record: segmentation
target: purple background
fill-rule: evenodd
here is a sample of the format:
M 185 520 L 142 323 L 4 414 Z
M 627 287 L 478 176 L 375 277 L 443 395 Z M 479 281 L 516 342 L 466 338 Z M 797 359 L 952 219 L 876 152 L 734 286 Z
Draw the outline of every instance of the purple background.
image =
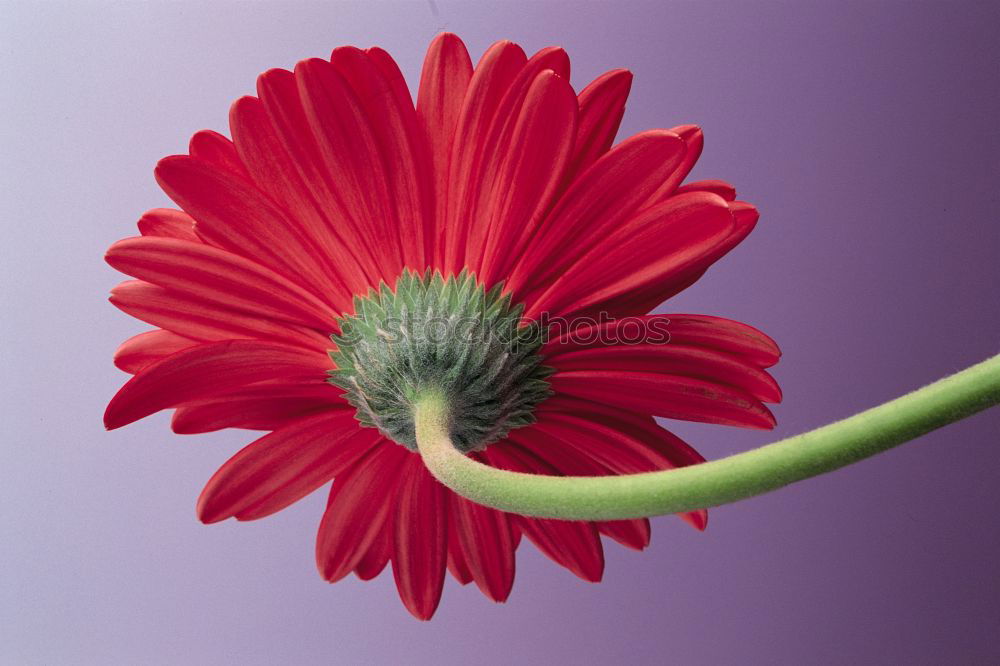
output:
M 642 555 L 609 545 L 604 584 L 586 585 L 524 545 L 511 601 L 499 606 L 448 579 L 440 611 L 430 624 L 413 621 L 397 600 L 391 576 L 326 586 L 313 568 L 313 538 L 324 501 L 322 492 L 263 522 L 203 526 L 194 518 L 194 499 L 214 468 L 252 437 L 237 430 L 186 439 L 169 433 L 165 413 L 107 435 L 99 422 L 105 403 L 126 377 L 110 365 L 115 345 L 144 326 L 115 311 L 104 298 L 120 277 L 100 261 L 106 245 L 131 233 L 141 211 L 168 202 L 152 180 L 151 167 L 162 155 L 183 151 L 190 133 L 204 127 L 225 130 L 229 102 L 253 89 L 256 73 L 348 43 L 381 45 L 394 54 L 413 86 L 427 42 L 443 28 L 461 34 L 476 59 L 493 39 L 512 38 L 530 51 L 554 43 L 569 49 L 578 88 L 608 67 L 629 67 L 637 75 L 622 134 L 694 121 L 705 128 L 708 146 L 694 176 L 727 178 L 764 213 L 756 234 L 665 311 L 710 313 L 748 321 L 776 337 L 786 354 L 775 372 L 786 393 L 775 434 L 686 425 L 676 427 L 711 459 L 848 415 L 998 352 L 1000 240 L 998 229 L 1000 4 L 767 4 L 415 3 L 402 5 L 134 4 L 4 4 L 0 10 L 2 301 L 3 480 L 0 486 L 0 662 L 32 664 L 355 663 L 983 663 L 1000 659 L 1000 579 L 997 504 L 999 410 L 977 416 L 871 461 L 761 498 L 714 510 L 707 534 L 696 533 L 672 517 L 656 519 L 652 546 Z

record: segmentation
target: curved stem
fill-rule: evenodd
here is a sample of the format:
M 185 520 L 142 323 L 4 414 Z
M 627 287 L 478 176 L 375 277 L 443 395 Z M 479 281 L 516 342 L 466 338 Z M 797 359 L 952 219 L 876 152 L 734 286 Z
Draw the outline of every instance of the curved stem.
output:
M 418 447 L 428 469 L 438 480 L 462 496 L 486 506 L 530 516 L 575 520 L 615 520 L 681 512 L 721 505 L 761 494 L 857 462 L 1000 403 L 1000 354 L 911 393 L 835 423 L 752 450 L 715 461 L 678 469 L 621 476 L 589 477 L 559 477 L 504 471 L 479 463 L 456 450 L 449 440 L 449 406 L 445 397 L 434 392 L 424 392 L 413 407 Z

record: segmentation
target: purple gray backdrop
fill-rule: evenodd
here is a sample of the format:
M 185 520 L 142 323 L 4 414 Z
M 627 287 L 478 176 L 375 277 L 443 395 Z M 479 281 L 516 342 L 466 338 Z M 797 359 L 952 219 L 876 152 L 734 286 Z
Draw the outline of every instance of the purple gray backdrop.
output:
M 235 431 L 188 438 L 170 434 L 165 413 L 108 435 L 101 425 L 102 409 L 125 377 L 110 365 L 118 341 L 145 328 L 105 302 L 107 291 L 121 278 L 100 260 L 108 244 L 131 233 L 142 210 L 167 203 L 150 172 L 158 157 L 181 151 L 197 128 L 225 130 L 230 101 L 253 90 L 255 74 L 344 44 L 381 45 L 395 56 L 414 86 L 427 42 L 441 29 L 457 32 L 477 58 L 491 41 L 510 37 L 530 51 L 554 43 L 568 48 L 577 87 L 607 68 L 629 67 L 636 80 L 621 134 L 693 121 L 706 131 L 707 147 L 694 176 L 729 179 L 763 214 L 752 238 L 663 311 L 710 313 L 748 321 L 777 338 L 786 355 L 775 371 L 786 394 L 774 435 L 707 426 L 676 427 L 712 459 L 848 415 L 1000 351 L 998 188 L 1000 177 L 999 5 L 995 3 L 476 3 L 345 4 L 7 3 L 0 10 L 0 136 L 3 418 L 0 499 L 0 662 L 15 664 L 337 664 L 676 663 L 681 664 L 996 663 L 1000 621 L 999 410 L 977 416 L 866 463 L 767 496 L 712 511 L 709 531 L 700 535 L 672 517 L 656 518 L 652 547 L 640 554 L 609 546 L 604 583 L 587 585 L 522 545 L 514 594 L 503 606 L 449 580 L 439 612 L 431 623 L 415 622 L 398 602 L 390 573 L 369 584 L 350 579 L 329 587 L 315 572 L 312 543 L 324 500 L 322 492 L 263 522 L 203 526 L 193 517 L 196 494 L 216 467 L 253 436 Z

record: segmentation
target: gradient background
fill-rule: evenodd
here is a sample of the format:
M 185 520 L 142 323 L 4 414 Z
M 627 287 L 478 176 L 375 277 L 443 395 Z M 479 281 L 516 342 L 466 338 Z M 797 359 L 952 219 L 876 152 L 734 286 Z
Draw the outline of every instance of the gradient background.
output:
M 325 585 L 314 570 L 312 541 L 325 498 L 322 492 L 263 522 L 203 526 L 193 517 L 196 494 L 216 467 L 252 437 L 237 430 L 186 439 L 169 433 L 166 413 L 109 434 L 101 426 L 103 406 L 126 377 L 110 364 L 119 341 L 146 328 L 105 303 L 107 291 L 122 278 L 100 260 L 110 242 L 132 233 L 140 212 L 168 202 L 150 174 L 159 156 L 184 151 L 189 134 L 202 127 L 225 131 L 229 103 L 253 90 L 255 74 L 348 43 L 383 46 L 395 55 L 413 87 L 427 42 L 442 29 L 464 37 L 475 59 L 496 38 L 512 38 L 529 50 L 560 43 L 571 53 L 578 88 L 605 69 L 626 66 L 637 75 L 621 135 L 692 121 L 703 126 L 708 146 L 693 176 L 730 179 L 764 214 L 755 235 L 665 310 L 717 314 L 751 322 L 778 339 L 786 355 L 775 371 L 786 393 L 775 435 L 686 424 L 676 428 L 712 459 L 843 417 L 989 356 L 1000 349 L 998 186 L 1000 182 L 1000 4 L 945 3 L 473 4 L 415 2 L 411 4 L 3 4 L 0 12 L 2 355 L 3 456 L 0 460 L 0 664 L 677 663 L 681 664 L 984 663 L 1000 660 L 1000 522 L 997 511 L 999 410 L 980 415 L 876 459 L 760 498 L 714 510 L 707 534 L 695 533 L 673 517 L 656 518 L 653 545 L 642 555 L 609 545 L 604 584 L 584 584 L 527 545 L 519 550 L 517 582 L 509 604 L 495 605 L 449 578 L 440 611 L 430 624 L 414 621 L 398 602 L 391 576 Z

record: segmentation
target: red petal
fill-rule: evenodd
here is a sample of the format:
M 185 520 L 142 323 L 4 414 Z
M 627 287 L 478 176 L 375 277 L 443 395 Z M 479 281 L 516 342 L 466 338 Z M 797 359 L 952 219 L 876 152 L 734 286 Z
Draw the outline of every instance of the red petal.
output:
M 781 402 L 781 391 L 774 379 L 766 372 L 738 357 L 712 350 L 678 344 L 672 341 L 668 343 L 648 344 L 630 344 L 600 347 L 574 351 L 547 358 L 545 363 L 560 371 L 583 370 L 613 370 L 643 372 L 691 377 L 705 380 L 709 382 L 728 385 L 746 391 L 763 402 Z
M 390 203 L 390 194 L 386 180 L 386 167 L 378 151 L 375 137 L 360 102 L 345 80 L 329 62 L 321 59 L 308 59 L 296 64 L 295 77 L 306 118 L 314 136 L 320 160 L 331 181 L 336 184 L 336 193 L 347 215 L 353 219 L 355 227 L 363 231 L 362 241 L 379 240 L 378 253 L 373 256 L 379 269 L 378 277 L 391 283 L 399 276 L 403 265 L 399 234 L 399 222 Z
M 120 369 L 131 374 L 136 374 L 144 368 L 168 356 L 177 351 L 196 345 L 197 341 L 163 330 L 155 330 L 139 334 L 128 339 L 119 346 L 114 355 L 114 364 Z
M 489 144 L 490 126 L 503 98 L 526 62 L 526 58 L 520 46 L 503 40 L 491 46 L 483 56 L 472 75 L 456 127 L 450 164 L 450 177 L 447 214 L 445 218 L 444 241 L 444 271 L 457 273 L 463 268 L 467 235 L 481 185 L 481 164 L 485 150 L 494 150 L 495 146 Z
M 141 235 L 146 236 L 154 236 L 169 237 L 194 242 L 202 242 L 194 230 L 194 220 L 187 214 L 180 210 L 164 208 L 156 208 L 148 211 L 142 215 L 137 225 Z
M 515 575 L 515 543 L 509 516 L 504 513 L 473 503 L 450 492 L 451 504 L 450 510 L 455 517 L 454 529 L 457 535 L 459 548 L 472 577 L 484 595 L 496 602 L 505 602 L 510 593 Z
M 178 352 L 147 368 L 124 385 L 109 403 L 104 418 L 105 426 L 110 430 L 126 425 L 163 409 L 192 401 L 210 398 L 214 395 L 261 381 L 295 378 L 322 382 L 325 369 L 324 359 L 298 347 L 270 342 L 243 340 L 232 340 L 202 345 Z
M 549 380 L 554 391 L 631 410 L 676 419 L 766 429 L 771 429 L 776 424 L 773 415 L 763 404 L 752 396 L 737 389 L 692 378 L 641 372 L 594 370 L 555 373 Z
M 533 80 L 508 138 L 500 140 L 505 149 L 497 152 L 502 157 L 491 185 L 486 187 L 489 215 L 487 221 L 488 237 L 472 241 L 469 250 L 474 253 L 477 242 L 482 248 L 482 258 L 477 257 L 472 266 L 482 266 L 480 276 L 489 286 L 509 274 L 509 269 L 521 254 L 551 202 L 572 149 L 576 130 L 577 102 L 570 84 L 550 70 L 544 70 Z
M 600 312 L 608 304 L 654 285 L 660 288 L 686 275 L 692 270 L 703 270 L 716 258 L 715 251 L 727 238 L 734 228 L 733 218 L 725 201 L 716 195 L 705 193 L 693 193 L 671 198 L 663 203 L 648 209 L 609 233 L 604 242 L 600 243 L 574 265 L 528 308 L 525 317 L 535 318 L 545 311 L 567 317 Z
M 189 143 L 189 154 L 198 160 L 209 164 L 216 168 L 230 173 L 235 176 L 244 180 L 248 179 L 248 174 L 232 142 L 224 136 L 212 130 L 202 130 L 193 135 Z
M 197 513 L 201 522 L 214 523 L 234 516 L 242 520 L 261 518 L 295 502 L 329 481 L 355 462 L 374 445 L 378 435 L 376 430 L 359 428 L 351 413 L 346 410 L 336 410 L 308 417 L 261 437 L 240 451 L 222 465 L 206 484 L 198 500 Z
M 694 166 L 700 156 L 704 146 L 704 136 L 702 130 L 696 125 L 683 125 L 670 129 L 685 141 L 685 149 L 684 156 L 678 167 L 662 184 L 651 198 L 651 202 L 660 202 L 672 196 Z
M 736 191 L 734 186 L 725 181 L 719 180 L 704 180 L 690 183 L 679 187 L 674 194 L 678 195 L 690 192 L 708 192 L 721 197 L 727 201 L 734 201 L 736 196 Z
M 392 557 L 394 577 L 400 597 L 409 611 L 418 619 L 427 620 L 433 616 L 441 597 L 447 560 L 447 545 L 448 509 L 444 487 L 428 473 L 419 455 L 411 454 L 404 466 L 399 485 L 398 512 L 395 519 L 394 544 Z
M 652 416 L 566 395 L 554 395 L 538 407 L 538 423 L 534 426 L 551 434 L 551 423 L 558 422 L 573 429 L 576 435 L 564 440 L 618 473 L 630 473 L 698 464 L 705 460 L 697 451 L 677 436 L 660 426 Z
M 449 505 L 448 510 L 449 523 L 448 530 L 448 559 L 447 566 L 452 575 L 461 585 L 465 585 L 473 580 L 473 576 L 462 550 L 459 533 L 456 503 L 455 499 L 457 496 L 451 492 L 447 492 L 446 497 Z
M 380 274 L 367 226 L 363 226 L 352 217 L 340 196 L 341 184 L 335 181 L 332 174 L 327 171 L 303 107 L 295 77 L 291 72 L 274 68 L 258 77 L 258 94 L 305 188 L 328 224 L 343 241 L 347 251 L 354 255 L 354 263 L 369 285 L 377 285 Z
M 584 580 L 595 582 L 601 581 L 604 564 L 603 549 L 596 529 L 592 523 L 584 521 L 569 521 L 527 518 L 520 516 L 513 516 L 520 529 L 545 555 Z M 555 470 L 525 450 L 501 442 L 490 446 L 484 454 L 492 465 L 498 468 L 537 474 L 554 474 Z
M 206 302 L 195 294 L 169 290 L 140 280 L 128 280 L 113 288 L 109 301 L 114 305 L 131 316 L 193 340 L 211 342 L 232 339 L 257 339 L 274 340 L 300 346 L 323 354 L 333 346 L 328 337 L 312 329 L 252 313 L 243 312 L 221 305 Z
M 618 69 L 604 73 L 587 86 L 578 96 L 579 110 L 579 126 L 572 159 L 565 175 L 566 187 L 578 175 L 587 169 L 590 165 L 611 148 L 623 117 L 627 98 L 631 87 L 633 76 L 628 70 Z
M 384 570 L 390 559 L 393 545 L 394 517 L 388 516 L 382 524 L 377 535 L 367 550 L 358 562 L 354 569 L 354 573 L 362 580 L 370 580 L 375 578 Z
M 252 260 L 321 295 L 340 288 L 328 275 L 323 266 L 323 254 L 310 237 L 309 228 L 296 218 L 285 213 L 249 181 L 213 167 L 209 164 L 187 156 L 172 156 L 160 160 L 155 171 L 157 181 L 168 195 L 196 220 L 196 233 L 208 243 Z
M 526 64 L 526 70 L 519 75 L 519 79 L 514 83 L 526 86 L 541 72 L 547 69 L 551 70 L 562 79 L 569 81 L 571 74 L 571 65 L 569 57 L 563 48 L 555 46 L 549 46 L 541 49 L 531 56 Z
M 328 293 L 331 302 L 338 311 L 350 311 L 353 293 L 364 293 L 370 284 L 361 272 L 352 269 L 356 263 L 354 253 L 328 219 L 299 175 L 262 102 L 255 97 L 243 97 L 231 107 L 229 119 L 236 146 L 256 185 L 301 225 L 303 233 L 308 236 L 317 258 L 329 280 L 324 284 L 333 291 Z
M 203 301 L 314 328 L 327 334 L 336 330 L 335 313 L 317 298 L 281 276 L 254 262 L 229 252 L 206 245 L 169 238 L 143 237 L 123 239 L 110 247 L 105 257 L 106 261 L 119 271 L 165 288 L 196 295 Z
M 370 47 L 365 49 L 365 53 L 369 56 L 373 64 L 377 67 L 389 86 L 398 103 L 401 107 L 413 109 L 414 105 L 413 100 L 404 77 L 398 66 L 389 53 L 379 47 Z
M 587 252 L 605 240 L 610 232 L 621 226 L 653 193 L 666 176 L 674 170 L 683 156 L 684 144 L 676 134 L 662 130 L 653 130 L 638 134 L 621 143 L 599 159 L 577 179 L 543 223 L 511 276 L 509 287 L 516 295 L 515 300 L 526 300 L 528 292 L 543 289 Z
M 735 201 L 727 203 L 735 224 L 727 237 L 698 262 L 663 282 L 654 282 L 641 287 L 636 287 L 625 297 L 619 299 L 615 302 L 605 304 L 609 315 L 616 317 L 645 313 L 697 281 L 705 270 L 742 242 L 755 226 L 759 216 L 756 209 L 746 202 Z
M 603 550 L 596 527 L 592 523 L 530 518 L 516 515 L 515 520 L 524 534 L 542 553 L 580 578 L 589 582 L 598 582 L 602 579 L 604 564 Z
M 492 225 L 499 221 L 507 222 L 506 213 L 497 213 L 505 198 L 528 199 L 533 208 L 541 202 L 541 214 L 554 194 L 570 152 L 576 129 L 576 96 L 569 84 L 569 60 L 562 48 L 550 47 L 541 50 L 529 59 L 510 83 L 487 125 L 488 129 L 477 140 L 476 156 L 468 174 L 466 208 L 451 211 L 459 216 L 451 221 L 465 225 L 467 233 L 458 254 L 460 265 L 481 275 L 484 246 Z M 538 117 L 545 118 L 554 137 L 531 137 L 541 145 L 529 148 L 519 134 L 530 130 Z M 534 177 L 511 183 L 502 182 L 513 166 L 508 160 L 528 168 Z M 519 152 L 532 149 L 542 151 L 535 160 L 548 160 L 547 169 L 539 169 L 540 162 L 525 162 Z M 525 192 L 511 192 L 512 187 L 526 188 Z M 527 175 L 520 169 L 522 179 Z
M 171 421 L 171 428 L 177 434 L 194 434 L 214 431 L 230 427 L 259 430 L 276 430 L 309 415 L 338 409 L 354 411 L 341 397 L 341 391 L 326 383 L 304 383 L 292 382 L 268 382 L 230 391 L 203 402 L 187 403 L 177 409 Z
M 424 62 L 420 82 L 416 111 L 429 139 L 434 181 L 436 208 L 433 220 L 444 220 L 447 207 L 450 163 L 456 127 L 472 73 L 471 61 L 464 45 L 458 37 L 449 33 L 443 33 L 434 39 L 429 47 Z M 439 248 L 443 247 L 444 225 L 429 222 L 426 231 L 428 264 L 435 267 L 442 267 Z
M 681 314 L 654 314 L 616 319 L 607 323 L 582 326 L 568 330 L 551 330 L 552 339 L 543 347 L 542 352 L 547 358 L 571 351 L 615 344 L 633 344 L 639 340 L 651 339 L 672 344 L 701 346 L 736 355 L 762 368 L 770 367 L 778 361 L 781 352 L 773 340 L 755 328 L 733 320 L 703 315 Z
M 606 521 L 596 523 L 597 528 L 600 533 L 609 537 L 627 548 L 640 551 L 648 547 L 651 539 L 651 528 L 648 518 L 628 520 Z
M 329 582 L 335 582 L 350 573 L 358 564 L 376 540 L 388 516 L 394 515 L 400 471 L 409 454 L 405 448 L 383 438 L 364 458 L 336 478 L 332 487 L 327 508 L 319 527 L 316 549 L 317 565 L 322 577 Z
M 424 232 L 432 214 L 433 183 L 425 139 L 421 134 L 413 104 L 408 95 L 402 97 L 369 54 L 354 47 L 342 47 L 334 50 L 330 61 L 352 89 L 370 126 L 385 169 L 383 174 L 389 195 L 388 204 L 395 209 L 393 230 L 399 234 L 404 265 L 420 270 L 426 266 Z

